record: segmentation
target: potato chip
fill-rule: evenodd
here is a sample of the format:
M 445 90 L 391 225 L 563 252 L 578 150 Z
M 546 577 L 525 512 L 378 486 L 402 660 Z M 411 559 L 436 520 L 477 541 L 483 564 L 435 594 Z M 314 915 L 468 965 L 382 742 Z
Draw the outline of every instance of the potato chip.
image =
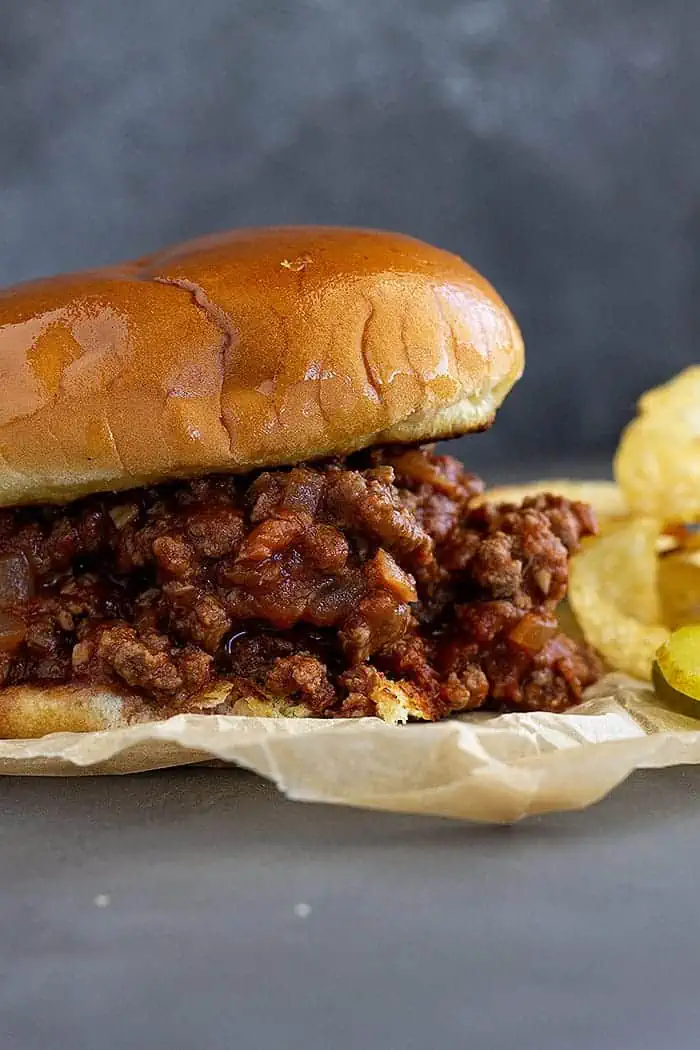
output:
M 567 479 L 555 479 L 530 482 L 522 485 L 500 486 L 486 491 L 480 500 L 498 503 L 520 503 L 523 499 L 543 493 L 549 493 L 562 496 L 573 501 L 585 502 L 592 506 L 600 522 L 604 522 L 610 519 L 622 519 L 628 516 L 628 508 L 623 494 L 618 485 L 610 481 L 582 481 Z
M 628 522 L 608 534 L 588 542 L 572 560 L 570 569 L 569 602 L 588 642 L 597 649 L 611 668 L 649 680 L 656 652 L 669 636 L 669 631 L 661 622 L 660 602 L 657 586 L 657 542 L 660 529 L 657 521 L 650 519 L 639 519 Z
M 673 630 L 687 624 L 700 623 L 700 553 L 696 551 L 678 550 L 663 556 L 658 563 L 658 587 L 661 605 L 662 621 Z
M 639 401 L 639 414 L 625 429 L 615 458 L 614 473 L 633 514 L 658 518 L 664 521 L 693 522 L 700 517 L 700 366 L 695 366 L 684 371 L 668 383 L 645 394 Z
M 680 401 L 692 401 L 697 395 L 698 384 L 700 383 L 700 365 L 691 365 L 679 372 L 668 381 L 646 391 L 639 398 L 638 405 L 640 412 L 647 413 L 666 412 Z

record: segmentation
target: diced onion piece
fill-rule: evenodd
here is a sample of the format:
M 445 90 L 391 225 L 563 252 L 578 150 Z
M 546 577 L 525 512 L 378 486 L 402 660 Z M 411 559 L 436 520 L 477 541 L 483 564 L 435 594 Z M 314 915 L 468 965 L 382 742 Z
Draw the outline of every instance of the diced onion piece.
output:
M 371 568 L 378 584 L 393 594 L 401 601 L 408 603 L 417 601 L 417 594 L 413 577 L 404 571 L 389 553 L 381 547 L 371 562 Z
M 508 638 L 511 643 L 531 652 L 539 652 L 559 629 L 556 621 L 549 617 L 530 612 L 525 614 L 511 630 L 508 634 Z
M 137 504 L 132 503 L 128 504 L 121 504 L 114 507 L 109 510 L 109 514 L 116 528 L 120 531 L 139 516 L 139 508 Z
M 416 482 L 428 485 L 451 498 L 459 498 L 460 488 L 457 484 L 443 473 L 422 453 L 415 449 L 410 449 L 403 452 L 392 461 L 394 467 L 407 477 Z

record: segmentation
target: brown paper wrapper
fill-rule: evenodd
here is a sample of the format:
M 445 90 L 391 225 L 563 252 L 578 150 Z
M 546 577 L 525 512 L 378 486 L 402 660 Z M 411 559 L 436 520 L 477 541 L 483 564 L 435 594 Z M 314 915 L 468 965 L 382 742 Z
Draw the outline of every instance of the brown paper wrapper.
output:
M 237 765 L 266 777 L 291 799 L 508 823 L 532 814 L 583 808 L 599 800 L 636 769 L 700 762 L 700 722 L 662 708 L 650 687 L 619 675 L 609 675 L 588 692 L 585 703 L 567 714 L 474 714 L 436 724 L 388 725 L 377 719 L 342 720 L 286 719 L 207 715 L 180 715 L 164 721 L 104 732 L 52 734 L 36 740 L 0 741 L 0 774 L 24 775 L 124 774 L 216 760 Z

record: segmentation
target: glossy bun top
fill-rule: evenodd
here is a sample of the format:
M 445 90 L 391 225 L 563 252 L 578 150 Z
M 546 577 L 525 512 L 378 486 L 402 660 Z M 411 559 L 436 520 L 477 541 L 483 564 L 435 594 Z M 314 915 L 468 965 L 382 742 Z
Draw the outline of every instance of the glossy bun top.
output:
M 21 284 L 0 293 L 0 505 L 69 500 L 86 493 L 120 489 L 211 472 L 240 472 L 346 453 L 378 443 L 429 441 L 486 427 L 523 368 L 523 343 L 516 323 L 495 290 L 459 257 L 405 236 L 369 230 L 320 227 L 243 229 L 199 240 L 112 268 Z

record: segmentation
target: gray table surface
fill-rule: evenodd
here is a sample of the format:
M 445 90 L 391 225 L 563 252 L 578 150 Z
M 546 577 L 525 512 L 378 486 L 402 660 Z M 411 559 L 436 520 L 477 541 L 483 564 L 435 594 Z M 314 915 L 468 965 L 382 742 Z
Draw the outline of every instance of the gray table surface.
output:
M 36 1050 L 55 1048 L 240 1048 L 320 1050 L 355 1048 L 515 1048 L 519 1050 L 635 1048 L 696 1049 L 700 1043 L 699 945 L 700 941 L 700 768 L 638 774 L 603 802 L 583 813 L 546 816 L 503 828 L 288 802 L 251 774 L 225 769 L 184 769 L 124 778 L 44 779 L 4 778 L 0 783 L 0 971 L 0 1047 Z

